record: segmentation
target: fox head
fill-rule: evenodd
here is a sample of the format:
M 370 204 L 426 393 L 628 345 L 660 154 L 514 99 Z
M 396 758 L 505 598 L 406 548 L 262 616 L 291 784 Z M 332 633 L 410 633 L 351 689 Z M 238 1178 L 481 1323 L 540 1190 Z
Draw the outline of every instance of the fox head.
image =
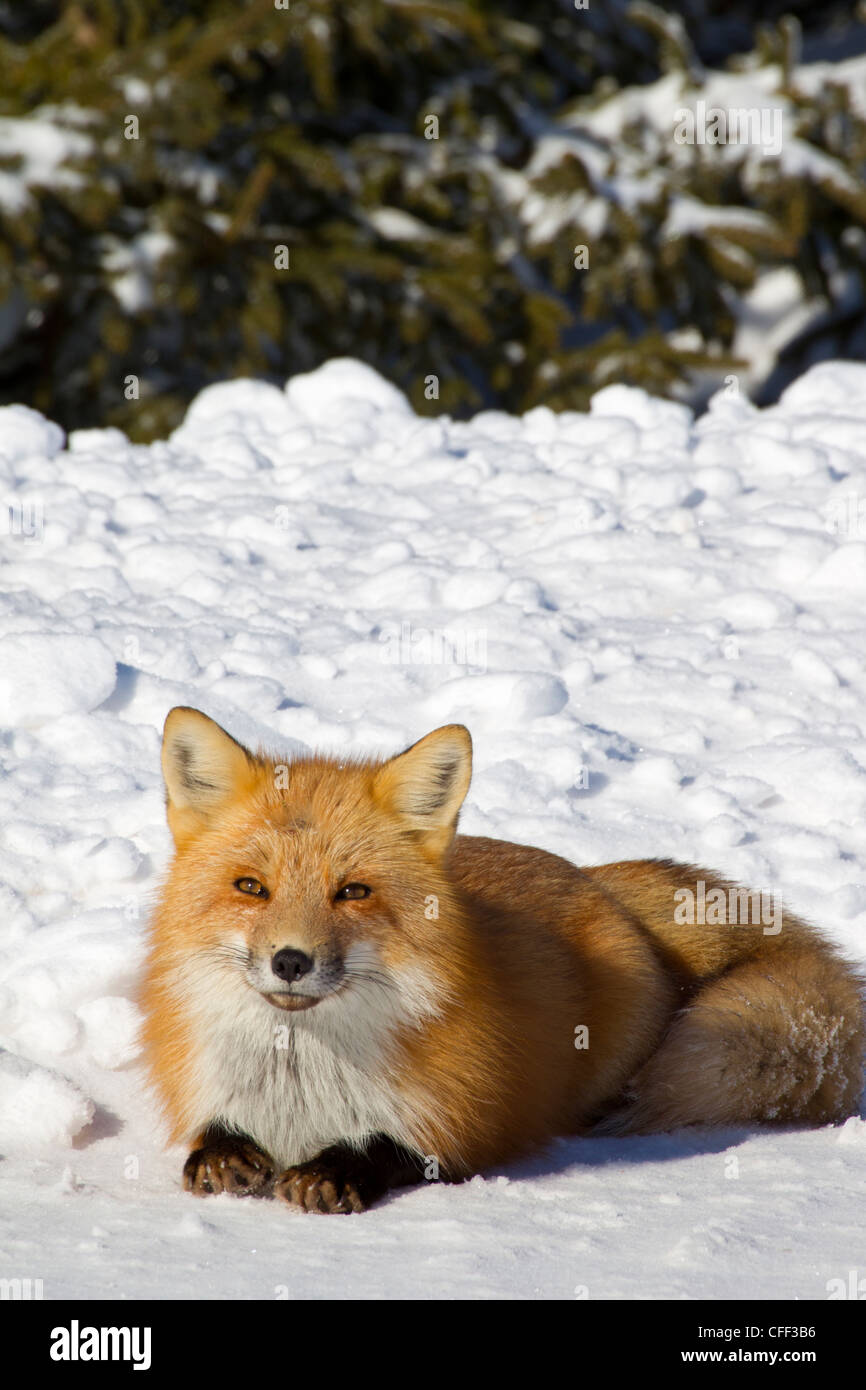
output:
M 390 760 L 351 760 L 314 756 L 285 762 L 245 749 L 211 719 L 195 709 L 176 707 L 166 719 L 162 755 L 168 821 L 177 849 L 159 914 L 176 961 L 207 958 L 212 975 L 258 994 L 268 1006 L 291 1013 L 338 1009 L 354 995 L 393 997 L 421 1011 L 447 979 L 448 925 L 451 892 L 443 865 L 471 777 L 471 738 L 461 724 L 441 727 Z

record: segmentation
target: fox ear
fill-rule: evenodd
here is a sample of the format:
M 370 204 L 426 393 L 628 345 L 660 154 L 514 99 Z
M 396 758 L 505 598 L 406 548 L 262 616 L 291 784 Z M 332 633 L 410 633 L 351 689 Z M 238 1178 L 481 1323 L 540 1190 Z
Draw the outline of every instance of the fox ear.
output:
M 376 799 L 406 821 L 412 829 L 421 832 L 425 844 L 436 853 L 444 855 L 453 837 L 458 813 L 468 790 L 472 768 L 472 746 L 470 734 L 463 725 L 451 724 L 436 730 L 384 764 L 375 777 L 374 792 Z
M 162 753 L 162 766 L 167 796 L 167 817 L 175 842 L 178 847 L 204 826 L 215 812 L 232 797 L 249 788 L 253 779 L 255 762 L 251 755 L 213 720 L 197 710 L 186 707 L 174 707 L 165 720 Z

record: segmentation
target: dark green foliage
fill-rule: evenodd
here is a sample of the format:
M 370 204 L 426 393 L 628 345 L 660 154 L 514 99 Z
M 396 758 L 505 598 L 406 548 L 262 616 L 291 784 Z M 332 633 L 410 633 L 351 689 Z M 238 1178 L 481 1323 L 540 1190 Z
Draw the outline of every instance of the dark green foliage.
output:
M 91 0 L 0 2 L 0 118 L 30 119 L 13 138 L 0 122 L 0 400 L 25 400 L 68 426 L 115 423 L 141 439 L 166 433 L 201 386 L 234 375 L 259 375 L 278 381 L 339 354 L 362 357 L 407 391 L 419 411 L 464 413 L 489 404 L 518 412 L 538 403 L 580 409 L 599 386 L 621 380 L 680 397 L 706 390 L 730 369 L 738 299 L 766 269 L 792 265 L 809 295 L 824 296 L 828 315 L 789 355 L 767 389 L 777 389 L 813 355 L 861 353 L 858 313 L 866 274 L 866 126 L 842 84 L 800 92 L 794 67 L 802 34 L 832 57 L 851 32 L 826 4 L 763 5 L 760 25 L 747 7 L 699 0 L 666 7 L 612 0 L 577 11 L 572 0 L 493 4 L 486 0 L 295 0 L 283 11 L 270 0 Z M 722 159 L 713 147 L 683 147 L 639 117 L 606 142 L 592 124 L 593 114 L 616 90 L 671 74 L 688 105 L 706 62 L 746 70 L 758 62 L 779 61 L 779 81 L 802 143 L 825 156 L 794 175 L 752 150 Z M 42 120 L 77 135 L 60 169 L 42 171 Z M 718 211 L 681 236 L 664 235 L 665 221 L 681 197 Z M 2 175 L 20 171 L 30 192 L 18 205 L 3 197 Z M 557 132 L 571 137 L 539 163 L 540 141 Z M 589 246 L 589 269 L 574 269 L 574 247 Z M 439 399 L 426 400 L 424 382 L 439 378 Z M 129 116 L 138 117 L 139 139 L 123 136 Z M 429 116 L 439 119 L 439 139 L 424 138 Z M 278 246 L 289 248 L 290 268 L 274 265 Z M 140 381 L 140 399 L 125 398 L 128 377 Z M 138 290 L 119 275 L 138 266 Z M 731 209 L 760 214 L 731 222 Z M 642 191 L 626 198 L 626 176 Z

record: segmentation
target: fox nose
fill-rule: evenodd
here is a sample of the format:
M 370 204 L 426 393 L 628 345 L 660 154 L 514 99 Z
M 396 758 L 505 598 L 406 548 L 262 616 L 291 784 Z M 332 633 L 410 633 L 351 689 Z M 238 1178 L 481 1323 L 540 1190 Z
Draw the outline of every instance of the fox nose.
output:
M 272 972 L 280 979 L 290 983 L 294 982 L 310 972 L 313 968 L 313 959 L 300 950 L 291 948 L 282 948 L 273 955 L 271 963 Z

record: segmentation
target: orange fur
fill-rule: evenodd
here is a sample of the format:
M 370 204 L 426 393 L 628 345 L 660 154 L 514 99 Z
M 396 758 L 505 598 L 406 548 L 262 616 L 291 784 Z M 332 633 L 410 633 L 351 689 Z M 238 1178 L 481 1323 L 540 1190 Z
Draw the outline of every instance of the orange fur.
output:
M 852 968 L 813 928 L 786 914 L 776 935 L 756 925 L 691 925 L 677 921 L 675 893 L 703 879 L 708 889 L 731 887 L 712 873 L 664 861 L 639 861 L 582 869 L 536 848 L 455 834 L 457 815 L 469 782 L 471 745 L 465 729 L 448 725 L 388 762 L 309 757 L 284 765 L 262 753 L 250 755 L 203 715 L 178 709 L 167 720 L 164 765 L 176 852 L 155 918 L 142 999 L 149 1070 L 175 1139 L 195 1143 L 214 1121 L 243 1130 L 283 1168 L 310 1161 L 320 1147 L 345 1142 L 363 1149 L 366 1132 L 381 1132 L 438 1163 L 441 1175 L 458 1178 L 531 1152 L 555 1136 L 597 1129 L 619 1132 L 753 1122 L 829 1123 L 853 1113 L 860 1095 L 864 1040 L 860 981 Z M 303 983 L 274 981 L 272 961 L 285 948 L 317 963 L 309 978 L 323 991 L 308 1008 Z M 335 896 L 347 882 L 371 888 L 370 896 L 348 901 Z M 256 880 L 270 896 L 248 896 L 234 885 Z

